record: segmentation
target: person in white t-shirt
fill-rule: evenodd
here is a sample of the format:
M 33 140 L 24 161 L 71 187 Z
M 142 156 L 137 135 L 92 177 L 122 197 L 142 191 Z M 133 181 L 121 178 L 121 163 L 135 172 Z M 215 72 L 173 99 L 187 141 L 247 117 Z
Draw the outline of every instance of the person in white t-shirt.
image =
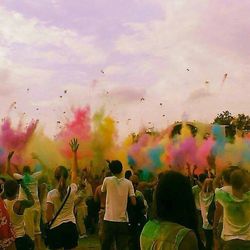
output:
M 74 202 L 76 198 L 77 186 L 77 169 L 78 165 L 77 160 L 77 152 L 79 145 L 77 139 L 73 139 L 70 144 L 72 150 L 74 154 L 74 162 L 71 173 L 71 182 L 70 186 L 67 186 L 67 181 L 69 174 L 67 169 L 63 166 L 58 166 L 55 171 L 54 175 L 57 182 L 57 187 L 54 189 L 48 192 L 47 199 L 47 205 L 46 214 L 47 222 L 50 222 L 54 217 L 57 212 L 60 208 L 70 188 L 71 188 L 70 193 L 67 200 L 64 205 L 61 211 L 52 225 L 50 230 L 48 240 L 50 249 L 74 249 L 78 244 L 78 235 L 75 216 L 74 213 Z
M 210 223 L 208 219 L 208 214 L 209 208 L 212 202 L 214 202 L 214 196 L 213 183 L 213 179 L 209 178 L 207 178 L 203 183 L 201 192 L 199 194 L 199 201 L 201 212 L 203 224 L 202 227 L 204 231 L 206 240 L 206 250 L 211 250 L 213 245 L 213 227 Z
M 6 205 L 7 210 L 9 214 L 11 222 L 13 226 L 15 234 L 15 241 L 16 249 L 19 250 L 33 250 L 34 248 L 34 243 L 30 237 L 26 234 L 24 222 L 24 211 L 30 207 L 32 207 L 34 203 L 34 200 L 32 195 L 30 191 L 23 181 L 20 181 L 21 186 L 25 193 L 27 198 L 23 199 L 18 199 L 19 185 L 15 180 L 9 180 L 5 182 L 4 187 L 6 198 L 4 201 Z
M 128 245 L 128 219 L 127 208 L 128 198 L 130 198 L 132 205 L 136 205 L 136 200 L 133 186 L 131 181 L 128 180 L 123 177 L 122 168 L 122 164 L 119 160 L 114 160 L 109 163 L 109 167 L 111 172 L 114 176 L 108 177 L 105 178 L 101 189 L 102 192 L 106 192 L 106 200 L 104 220 L 103 231 L 103 240 L 101 248 L 103 250 L 110 250 L 115 240 L 116 248 L 120 250 L 127 249 Z
M 247 184 L 247 178 L 249 178 L 249 174 L 244 170 L 240 169 L 236 169 L 231 173 L 230 177 L 230 181 L 232 188 L 232 193 L 227 192 L 221 189 L 216 189 L 216 199 L 220 204 L 223 208 L 223 227 L 221 236 L 224 242 L 223 250 L 235 250 L 239 249 L 242 250 L 246 250 L 250 249 L 250 195 L 249 186 L 245 184 Z
M 22 180 L 29 189 L 34 199 L 34 205 L 24 211 L 24 215 L 25 229 L 28 236 L 34 241 L 35 241 L 38 248 L 41 248 L 41 238 L 40 234 L 41 234 L 40 226 L 41 212 L 41 208 L 39 199 L 38 194 L 38 180 L 41 176 L 42 175 L 42 171 L 40 171 L 32 173 L 31 170 L 30 166 L 25 166 L 23 167 L 22 174 L 18 173 L 14 173 L 13 176 L 16 180 Z M 27 198 L 23 188 L 20 188 L 19 193 L 19 200 L 23 200 Z M 10 168 L 11 160 L 13 156 L 14 152 L 14 151 L 8 154 L 8 169 Z

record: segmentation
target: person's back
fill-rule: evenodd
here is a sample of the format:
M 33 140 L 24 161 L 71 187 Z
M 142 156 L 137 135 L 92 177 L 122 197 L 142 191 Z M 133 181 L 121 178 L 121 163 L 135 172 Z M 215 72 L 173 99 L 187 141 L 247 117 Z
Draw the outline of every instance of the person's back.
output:
M 130 191 L 131 186 L 131 182 L 128 180 L 124 178 L 119 178 L 115 176 L 111 176 L 113 177 L 106 177 L 104 181 L 103 188 L 104 186 L 107 191 L 106 198 L 106 207 L 105 205 L 106 210 L 104 218 L 104 220 L 111 221 L 124 222 L 128 222 L 128 218 L 126 208 L 127 210 L 127 201 L 128 195 Z
M 12 224 L 15 231 L 16 237 L 16 238 L 23 237 L 25 235 L 24 222 L 24 218 L 23 214 L 19 214 L 15 213 L 13 208 L 16 202 L 17 202 L 17 198 L 13 200 L 11 200 L 5 199 L 4 201 L 6 205 L 7 210 L 9 213 Z
M 56 188 L 47 193 L 46 219 L 50 225 L 50 229 L 48 235 L 48 244 L 50 249 L 74 249 L 78 244 L 78 235 L 75 216 L 74 215 L 74 203 L 76 196 L 77 188 L 77 170 L 78 166 L 77 151 L 79 146 L 77 138 L 71 140 L 70 144 L 74 157 L 74 162 L 71 168 L 71 185 L 67 187 L 67 181 L 69 174 L 67 168 L 63 166 L 59 166 L 55 169 L 54 176 L 57 183 Z M 53 221 L 53 224 L 50 222 Z M 56 213 L 57 215 L 55 219 Z
M 178 224 L 166 221 L 150 220 L 149 223 L 148 221 L 142 231 L 140 245 L 141 243 L 141 249 L 146 250 L 173 250 L 180 249 L 182 243 L 184 238 L 191 232 L 191 229 L 189 229 L 185 227 Z
M 128 240 L 128 221 L 127 208 L 128 198 L 130 198 L 132 206 L 136 204 L 134 189 L 132 185 L 132 182 L 126 179 L 122 175 L 122 163 L 117 160 L 109 163 L 110 170 L 114 176 L 105 178 L 101 190 L 102 192 L 106 192 L 106 200 L 104 220 L 103 231 L 103 235 L 102 250 L 107 250 L 111 249 L 113 243 L 115 240 L 117 249 L 121 250 L 127 248 Z
M 69 196 L 62 209 L 60 213 L 57 217 L 51 228 L 54 228 L 63 223 L 70 222 L 71 220 L 74 224 L 75 223 L 75 219 L 74 212 L 73 207 L 74 209 L 74 202 L 77 190 L 77 185 L 74 183 L 73 182 L 70 186 L 71 189 L 70 192 Z M 47 203 L 50 203 L 54 205 L 54 210 L 57 211 L 58 211 L 62 204 L 62 201 L 60 197 L 60 193 L 57 188 L 48 192 L 47 197 Z M 67 192 L 69 192 L 69 186 L 67 189 Z
M 245 193 L 243 197 L 240 199 L 229 193 L 222 190 L 217 190 L 216 195 L 217 200 L 221 203 L 224 209 L 224 213 L 223 224 L 224 224 L 222 234 L 222 239 L 227 240 L 233 239 L 236 237 L 240 239 L 245 239 L 250 240 L 250 192 Z
M 212 249 L 213 241 L 213 232 L 212 230 L 213 228 L 211 219 L 213 219 L 214 215 L 213 213 L 215 209 L 213 211 L 210 209 L 215 208 L 214 197 L 213 185 L 213 181 L 211 178 L 207 178 L 204 182 L 202 186 L 202 190 L 199 195 L 202 219 L 203 223 L 202 222 L 202 227 L 204 231 L 206 240 L 206 248 L 207 250 L 211 250 Z
M 192 187 L 192 191 L 194 198 L 197 211 L 198 210 L 200 210 L 200 206 L 199 195 L 201 191 L 201 187 L 200 189 L 199 185 L 196 185 Z
M 42 173 L 41 171 L 37 172 L 36 172 L 32 174 L 29 166 L 24 166 L 23 171 L 23 175 L 16 173 L 14 173 L 13 177 L 17 180 L 23 180 L 24 184 L 28 187 L 33 197 L 35 202 L 33 206 L 25 210 L 24 214 L 24 218 L 26 230 L 26 233 L 30 236 L 32 240 L 36 240 L 36 242 L 40 244 L 40 238 L 39 236 L 41 233 L 40 227 L 41 209 L 40 203 L 38 195 L 38 180 Z M 23 200 L 27 198 L 25 193 L 23 189 L 21 188 L 19 192 L 19 200 Z
M 250 249 L 250 191 L 245 192 L 245 185 L 247 173 L 244 170 L 238 169 L 233 171 L 231 175 L 230 180 L 232 187 L 232 194 L 229 193 L 222 190 L 216 190 L 216 200 L 222 205 L 223 209 L 223 226 L 221 238 L 225 241 L 225 246 L 227 246 L 227 249 Z
M 24 210 L 30 207 L 34 204 L 34 200 L 29 190 L 24 184 L 25 183 L 21 183 L 21 185 L 24 190 L 27 197 L 27 200 L 18 200 L 17 198 L 19 187 L 18 183 L 16 181 L 12 180 L 8 180 L 5 184 L 6 199 L 4 200 L 10 217 L 11 222 L 13 226 L 16 236 L 15 242 L 16 248 L 18 250 L 23 250 L 28 249 L 26 250 L 34 249 L 34 244 L 30 237 L 26 235 L 25 229 L 24 218 Z
M 140 237 L 141 250 L 198 250 L 198 241 L 202 250 L 202 244 L 199 238 L 197 224 L 197 220 L 194 200 L 190 183 L 188 178 L 179 173 L 173 171 L 169 171 L 161 177 L 156 188 L 153 202 L 155 211 L 154 214 L 154 220 L 148 221 L 144 227 Z

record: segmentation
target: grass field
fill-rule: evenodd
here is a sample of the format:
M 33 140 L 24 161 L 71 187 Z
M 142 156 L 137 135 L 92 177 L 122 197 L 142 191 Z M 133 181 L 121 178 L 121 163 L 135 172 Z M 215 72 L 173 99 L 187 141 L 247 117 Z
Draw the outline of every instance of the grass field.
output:
M 91 235 L 86 238 L 84 239 L 79 239 L 78 243 L 78 247 L 75 249 L 80 250 L 99 250 L 101 249 L 98 237 L 97 235 Z M 42 250 L 46 250 L 46 247 L 44 246 L 43 245 Z M 36 248 L 35 248 L 35 250 L 41 250 Z
M 89 250 L 87 249 L 95 250 L 99 250 L 101 249 L 98 237 L 97 235 L 90 235 L 90 236 L 84 239 L 80 239 L 79 242 L 79 246 L 78 244 L 77 250 Z

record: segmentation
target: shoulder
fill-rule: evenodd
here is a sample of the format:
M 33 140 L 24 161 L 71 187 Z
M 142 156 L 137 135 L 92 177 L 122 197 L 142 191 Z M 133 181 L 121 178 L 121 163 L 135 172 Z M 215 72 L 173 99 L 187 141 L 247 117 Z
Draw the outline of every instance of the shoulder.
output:
M 224 190 L 220 188 L 216 188 L 215 190 L 215 194 L 216 200 L 221 200 L 225 198 L 225 197 L 229 197 L 229 193 Z
M 40 177 L 42 175 L 42 171 L 39 171 L 34 173 L 33 172 L 32 177 L 36 179 Z
M 77 184 L 73 183 L 71 183 L 70 188 L 71 188 L 71 192 L 77 192 L 78 188 Z
M 60 196 L 59 195 L 59 194 L 57 189 L 53 189 L 47 193 L 47 201 L 51 199 L 53 199 Z
M 196 236 L 194 232 L 190 230 L 190 231 L 187 232 L 183 239 L 180 243 L 179 248 L 179 250 L 198 250 L 198 242 Z
M 114 176 L 109 176 L 111 177 L 105 177 L 103 181 L 103 183 L 105 183 L 110 182 L 114 180 Z
M 160 226 L 160 222 L 156 220 L 149 220 L 144 226 L 143 230 L 141 235 L 143 236 L 152 235 L 152 231 L 153 232 L 157 229 L 155 228 L 159 228 Z
M 136 190 L 135 194 L 136 196 L 144 198 L 144 196 L 142 192 L 138 190 Z
M 122 183 L 123 181 L 126 185 L 131 186 L 132 184 L 133 183 L 129 180 L 123 177 L 121 180 L 122 180 Z
M 13 176 L 16 180 L 20 180 L 23 179 L 23 175 L 16 173 L 14 173 Z

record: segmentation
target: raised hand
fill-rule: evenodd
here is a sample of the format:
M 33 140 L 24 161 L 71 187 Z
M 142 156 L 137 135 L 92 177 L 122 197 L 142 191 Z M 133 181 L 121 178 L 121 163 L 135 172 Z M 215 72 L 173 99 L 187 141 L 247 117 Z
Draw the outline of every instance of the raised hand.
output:
M 69 144 L 71 148 L 72 152 L 77 152 L 79 145 L 77 138 L 73 138 L 70 142 Z
M 12 152 L 9 152 L 8 157 L 8 161 L 10 161 L 14 153 L 14 151 L 10 151 Z

